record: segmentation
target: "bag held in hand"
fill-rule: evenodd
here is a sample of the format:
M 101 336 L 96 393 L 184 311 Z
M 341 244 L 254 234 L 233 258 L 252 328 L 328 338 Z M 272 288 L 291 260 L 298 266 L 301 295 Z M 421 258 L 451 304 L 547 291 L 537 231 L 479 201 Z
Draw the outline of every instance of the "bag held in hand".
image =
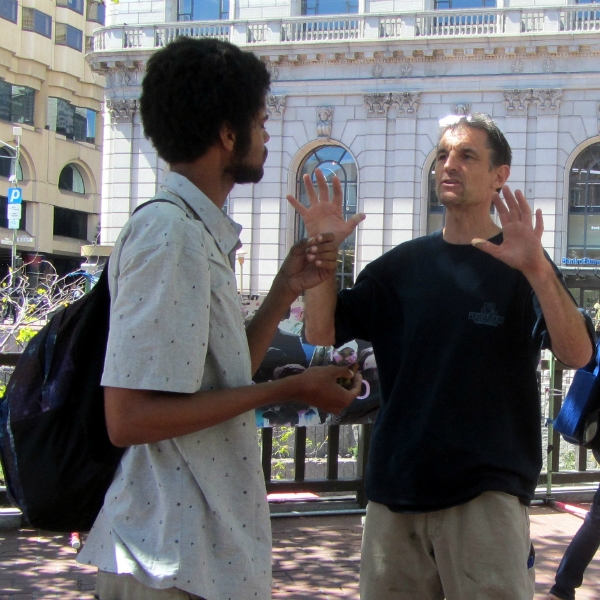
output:
M 589 364 L 576 371 L 560 411 L 554 421 L 554 429 L 562 434 L 565 440 L 573 444 L 584 446 L 593 450 L 600 450 L 600 428 L 599 424 L 600 412 L 600 339 L 596 343 L 595 353 Z

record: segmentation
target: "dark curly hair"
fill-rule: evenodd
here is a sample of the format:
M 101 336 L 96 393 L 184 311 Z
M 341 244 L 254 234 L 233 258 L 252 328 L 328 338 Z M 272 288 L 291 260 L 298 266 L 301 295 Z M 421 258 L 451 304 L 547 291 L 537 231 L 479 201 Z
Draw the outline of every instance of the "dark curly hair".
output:
M 227 122 L 236 133 L 236 153 L 244 153 L 250 145 L 252 121 L 263 107 L 270 83 L 270 76 L 264 64 L 252 53 L 243 51 L 233 44 L 212 39 L 197 39 L 186 37 L 179 37 L 150 57 L 142 84 L 141 113 L 145 135 L 152 142 L 160 157 L 171 164 L 191 162 L 203 155 L 213 143 L 218 140 L 221 127 Z

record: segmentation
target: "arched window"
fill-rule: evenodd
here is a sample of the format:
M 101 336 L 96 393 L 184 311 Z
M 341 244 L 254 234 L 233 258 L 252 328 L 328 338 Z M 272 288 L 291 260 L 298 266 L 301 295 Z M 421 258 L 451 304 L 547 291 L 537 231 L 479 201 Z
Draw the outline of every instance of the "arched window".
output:
M 14 172 L 15 158 L 15 154 L 10 150 L 4 147 L 0 147 L 0 177 L 9 178 Z M 23 181 L 23 174 L 20 163 L 17 166 L 17 179 L 19 182 Z
M 83 178 L 77 167 L 73 164 L 67 164 L 60 173 L 58 187 L 61 190 L 69 191 L 81 194 L 85 194 L 85 188 Z
M 317 181 L 314 174 L 315 168 L 320 168 L 324 174 L 329 184 L 331 193 L 331 183 L 333 175 L 337 175 L 340 180 L 344 196 L 343 205 L 344 218 L 347 219 L 357 213 L 357 168 L 353 157 L 343 147 L 330 145 L 320 147 L 312 151 L 304 160 L 299 170 L 296 185 L 296 196 L 302 204 L 308 206 L 309 202 L 303 182 L 303 175 L 308 174 L 313 182 Z M 355 231 L 342 244 L 339 249 L 337 277 L 340 289 L 351 287 L 354 282 L 355 244 Z M 307 235 L 302 219 L 296 215 L 296 239 L 301 239 Z
M 569 186 L 568 258 L 600 258 L 600 143 L 596 143 L 585 149 L 574 161 L 570 171 Z

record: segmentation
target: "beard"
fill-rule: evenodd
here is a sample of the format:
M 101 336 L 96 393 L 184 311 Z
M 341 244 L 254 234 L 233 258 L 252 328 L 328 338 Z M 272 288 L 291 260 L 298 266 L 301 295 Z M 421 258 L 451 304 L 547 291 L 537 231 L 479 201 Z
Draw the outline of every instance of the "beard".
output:
M 248 162 L 246 156 L 241 157 L 235 156 L 230 164 L 224 171 L 231 176 L 235 184 L 259 183 L 264 174 L 264 163 L 267 157 L 267 151 L 266 147 L 262 164 L 258 165 L 254 165 Z

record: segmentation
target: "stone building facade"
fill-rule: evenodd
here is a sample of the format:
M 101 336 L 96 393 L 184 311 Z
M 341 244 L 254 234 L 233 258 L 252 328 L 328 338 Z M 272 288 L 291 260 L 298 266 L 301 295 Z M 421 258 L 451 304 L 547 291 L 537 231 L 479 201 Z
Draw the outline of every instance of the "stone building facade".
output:
M 482 0 L 478 8 L 459 8 L 474 3 L 451 0 L 218 0 L 214 3 L 122 0 L 108 7 L 107 25 L 94 33 L 92 50 L 87 57 L 93 70 L 106 78 L 102 196 L 102 243 L 112 244 L 133 208 L 153 195 L 166 169 L 143 134 L 137 105 L 145 64 L 151 53 L 178 35 L 207 36 L 228 40 L 256 53 L 272 73 L 272 86 L 268 101 L 269 158 L 260 184 L 235 187 L 228 201 L 227 212 L 245 227 L 242 236 L 246 252 L 240 289 L 257 295 L 267 290 L 284 256 L 302 229 L 284 197 L 289 193 L 302 196 L 301 175 L 320 165 L 327 174 L 338 173 L 344 185 L 347 212 L 362 211 L 369 216 L 343 250 L 339 269 L 343 285 L 347 285 L 368 262 L 397 244 L 442 227 L 444 216 L 430 185 L 440 119 L 452 114 L 489 113 L 505 133 L 515 154 L 509 184 L 524 191 L 533 209 L 542 208 L 545 224 L 544 247 L 564 271 L 580 303 L 590 307 L 599 299 L 600 255 L 600 4 L 567 0 Z

